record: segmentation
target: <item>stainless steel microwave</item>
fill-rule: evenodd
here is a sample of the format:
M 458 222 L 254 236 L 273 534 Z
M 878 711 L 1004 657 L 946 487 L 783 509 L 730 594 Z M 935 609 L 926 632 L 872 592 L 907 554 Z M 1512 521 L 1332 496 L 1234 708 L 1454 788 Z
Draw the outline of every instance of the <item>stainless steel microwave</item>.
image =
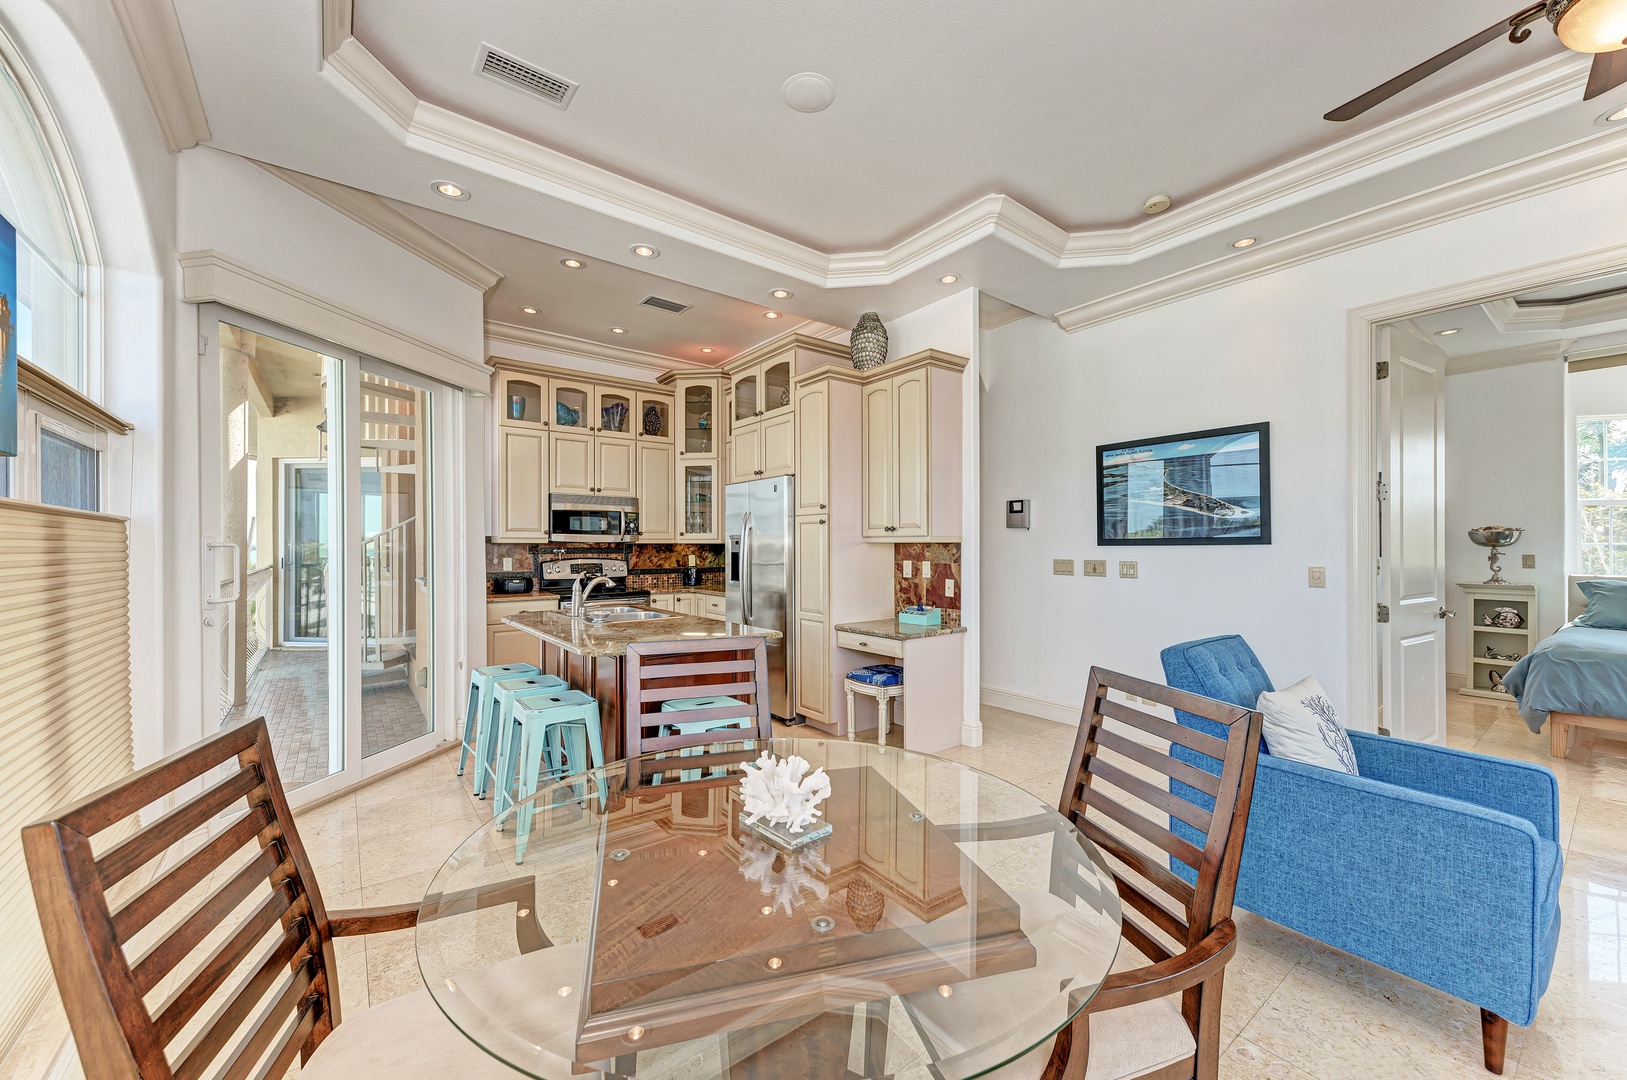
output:
M 630 540 L 638 536 L 638 500 L 633 498 L 589 495 L 557 495 L 550 495 L 549 535 L 551 540 L 602 540 L 613 541 Z

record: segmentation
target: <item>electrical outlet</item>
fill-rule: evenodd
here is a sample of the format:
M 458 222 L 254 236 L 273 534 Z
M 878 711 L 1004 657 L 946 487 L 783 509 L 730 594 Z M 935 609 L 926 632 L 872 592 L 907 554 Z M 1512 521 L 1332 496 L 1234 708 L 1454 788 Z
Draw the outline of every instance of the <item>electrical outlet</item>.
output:
M 1536 556 L 1533 554 L 1524 554 L 1522 557 L 1522 569 L 1536 569 Z
M 1323 566 L 1310 566 L 1308 569 L 1308 585 L 1310 588 L 1325 589 L 1327 584 L 1326 575 L 1326 568 Z
M 912 577 L 913 573 L 913 560 L 902 560 L 902 574 L 903 578 L 908 579 Z
M 697 566 L 697 557 L 693 553 L 687 556 L 688 566 L 693 567 Z
M 1082 560 L 1081 565 L 1082 576 L 1099 577 L 1107 577 L 1107 560 Z
M 505 557 L 503 560 L 503 571 L 512 571 L 514 561 L 512 557 Z
M 1053 559 L 1053 574 L 1057 576 L 1074 576 L 1074 560 L 1070 559 Z
M 1138 578 L 1138 562 L 1134 561 L 1120 561 L 1118 564 L 1119 578 Z
M 955 580 L 951 578 L 946 580 L 945 587 L 945 594 L 947 598 L 952 598 L 955 596 L 956 586 Z
M 932 562 L 923 559 L 920 564 L 920 573 L 923 580 L 930 581 L 932 574 Z

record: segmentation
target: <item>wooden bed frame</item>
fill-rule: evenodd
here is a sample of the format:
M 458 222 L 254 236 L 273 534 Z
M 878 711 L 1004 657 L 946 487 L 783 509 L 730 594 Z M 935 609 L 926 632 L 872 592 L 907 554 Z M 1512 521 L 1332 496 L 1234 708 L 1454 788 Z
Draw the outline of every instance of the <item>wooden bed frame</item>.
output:
M 1549 748 L 1551 757 L 1564 758 L 1568 756 L 1571 731 L 1575 728 L 1589 728 L 1606 732 L 1627 739 L 1627 719 L 1584 715 L 1554 711 L 1549 713 L 1547 721 L 1550 744 Z M 1567 621 L 1573 620 L 1586 609 L 1587 601 L 1577 587 L 1578 582 L 1588 580 L 1627 580 L 1627 576 L 1615 575 L 1570 575 L 1567 580 Z

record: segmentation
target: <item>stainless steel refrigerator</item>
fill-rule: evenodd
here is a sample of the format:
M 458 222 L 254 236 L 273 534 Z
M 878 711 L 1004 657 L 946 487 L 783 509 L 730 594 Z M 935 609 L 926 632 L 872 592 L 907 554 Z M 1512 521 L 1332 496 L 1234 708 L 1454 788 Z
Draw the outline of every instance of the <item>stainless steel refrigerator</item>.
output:
M 728 486 L 725 491 L 725 519 L 728 561 L 726 592 L 726 616 L 730 620 L 779 631 L 782 637 L 767 642 L 771 713 L 787 721 L 795 716 L 793 635 L 794 529 L 793 477 L 776 477 Z

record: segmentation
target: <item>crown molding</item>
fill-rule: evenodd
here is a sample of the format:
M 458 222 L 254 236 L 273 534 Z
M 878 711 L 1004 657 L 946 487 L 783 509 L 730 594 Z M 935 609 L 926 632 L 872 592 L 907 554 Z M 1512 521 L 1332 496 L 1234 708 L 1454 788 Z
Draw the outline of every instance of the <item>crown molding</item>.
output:
M 1003 193 L 982 196 L 886 249 L 828 254 L 419 99 L 352 34 L 351 0 L 323 0 L 325 60 L 332 72 L 410 138 L 526 176 L 546 194 L 770 271 L 825 288 L 887 286 L 985 238 L 995 237 L 1052 268 L 1067 269 L 1135 261 L 1189 234 L 1220 229 L 1238 216 L 1360 180 L 1391 159 L 1432 148 L 1527 109 L 1566 99 L 1585 83 L 1587 63 L 1569 52 L 1358 134 L 1149 219 L 1126 226 L 1070 231 Z
M 1534 363 L 1557 362 L 1564 358 L 1571 341 L 1566 339 L 1523 344 L 1508 348 L 1453 357 L 1448 362 L 1445 374 L 1451 376 Z
M 1619 136 L 1603 133 L 1574 144 L 1423 192 L 1219 259 L 1058 313 L 1054 319 L 1064 330 L 1075 332 L 1170 303 L 1425 227 L 1560 188 L 1627 168 Z
M 431 230 L 403 214 L 378 195 L 260 161 L 254 161 L 260 168 L 429 263 L 488 295 L 504 279 L 502 274 Z
M 579 358 L 623 364 L 657 372 L 675 370 L 711 372 L 719 368 L 661 354 L 603 344 L 545 330 L 488 320 L 484 325 L 488 353 L 494 345 L 508 344 L 539 349 Z
M 1597 323 L 1627 318 L 1627 290 L 1619 293 L 1570 302 L 1518 304 L 1512 298 L 1502 298 L 1482 305 L 1482 309 L 1500 332 L 1521 333 L 1581 329 Z
M 169 150 L 179 152 L 210 140 L 211 134 L 173 0 L 110 0 L 114 11 Z
M 793 329 L 775 336 L 750 349 L 741 352 L 721 366 L 722 370 L 732 373 L 777 354 L 788 348 L 795 348 L 841 360 L 851 360 L 851 349 L 849 345 L 821 337 L 816 337 Z
M 484 393 L 490 392 L 490 369 L 482 362 L 465 357 L 281 279 L 272 276 L 217 250 L 205 249 L 177 254 L 182 273 L 182 301 L 188 303 L 217 302 L 385 360 L 395 362 L 462 388 Z

